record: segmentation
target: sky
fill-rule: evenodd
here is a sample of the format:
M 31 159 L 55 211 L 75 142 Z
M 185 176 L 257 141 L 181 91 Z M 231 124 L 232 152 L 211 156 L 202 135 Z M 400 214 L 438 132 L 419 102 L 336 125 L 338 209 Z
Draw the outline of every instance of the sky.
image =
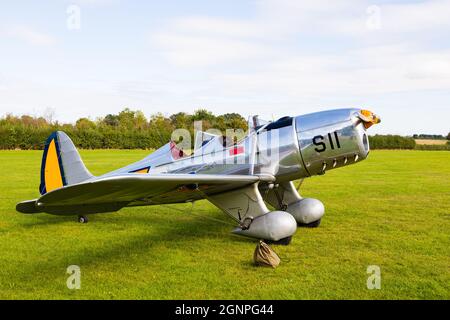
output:
M 269 120 L 329 109 L 350 107 L 370 109 L 381 117 L 382 123 L 372 128 L 370 133 L 386 133 L 408 135 L 416 133 L 447 134 L 450 130 L 450 0 L 412 1 L 317 0 L 313 1 L 288 0 L 214 1 L 66 0 L 14 1 L 0 0 L 0 114 L 47 116 L 62 122 L 73 122 L 82 117 L 95 118 L 118 112 L 126 107 L 144 112 L 146 116 L 159 112 L 165 115 L 205 108 L 217 114 L 237 112 L 245 117 L 255 114 Z

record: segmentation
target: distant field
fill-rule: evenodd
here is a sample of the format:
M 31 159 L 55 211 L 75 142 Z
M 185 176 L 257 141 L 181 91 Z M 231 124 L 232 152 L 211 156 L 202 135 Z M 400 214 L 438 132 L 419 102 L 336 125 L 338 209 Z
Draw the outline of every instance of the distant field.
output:
M 60 217 L 43 214 L 27 216 L 15 212 L 15 205 L 19 200 L 35 198 L 38 194 L 41 151 L 0 151 L 1 181 L 0 186 L 0 299 L 236 299 L 450 299 L 450 153 L 430 151 L 372 151 L 368 160 L 355 165 L 329 172 L 323 176 L 306 180 L 302 187 L 302 195 L 321 199 L 326 207 L 326 214 L 318 229 L 298 229 L 290 246 L 272 246 L 283 260 L 277 269 L 257 268 L 252 265 L 252 256 L 256 243 L 230 234 L 230 219 L 206 201 L 196 203 L 193 214 L 189 213 L 189 205 L 131 208 L 112 214 L 91 215 L 89 224 L 78 224 L 75 217 Z M 87 166 L 94 174 L 100 174 L 142 158 L 147 151 L 100 150 L 80 152 Z M 66 286 L 66 268 L 70 265 L 79 265 L 81 269 L 81 290 L 69 290 Z M 368 265 L 378 265 L 381 269 L 381 290 L 368 290 L 366 286 Z
M 423 145 L 445 145 L 447 142 L 447 140 L 442 140 L 424 139 L 415 139 L 416 143 L 416 144 Z

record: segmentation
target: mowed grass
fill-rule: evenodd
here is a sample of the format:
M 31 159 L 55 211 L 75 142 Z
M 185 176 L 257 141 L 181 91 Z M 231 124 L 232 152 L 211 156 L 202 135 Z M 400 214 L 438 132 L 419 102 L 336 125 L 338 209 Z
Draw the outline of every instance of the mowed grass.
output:
M 23 215 L 15 211 L 15 204 L 21 200 L 35 198 L 38 194 L 41 151 L 1 151 L 0 156 L 1 175 L 0 186 L 0 299 L 420 299 L 450 299 L 450 152 L 416 151 L 372 151 L 368 159 L 358 164 L 328 172 L 323 176 L 306 179 L 302 187 L 302 195 L 323 200 L 327 213 L 318 229 L 298 229 L 290 246 L 272 246 L 281 258 L 281 265 L 276 269 L 256 267 L 251 264 L 256 242 L 230 234 L 230 219 L 206 201 L 196 203 L 192 212 L 188 204 L 123 209 L 117 213 L 92 215 L 88 224 L 83 225 L 76 222 L 76 217 L 63 217 L 44 214 Z M 101 174 L 146 156 L 146 151 L 80 151 L 87 166 L 94 174 Z M 78 265 L 81 269 L 81 290 L 69 290 L 66 285 L 68 265 Z M 378 265 L 381 269 L 381 290 L 369 290 L 366 285 L 368 265 Z

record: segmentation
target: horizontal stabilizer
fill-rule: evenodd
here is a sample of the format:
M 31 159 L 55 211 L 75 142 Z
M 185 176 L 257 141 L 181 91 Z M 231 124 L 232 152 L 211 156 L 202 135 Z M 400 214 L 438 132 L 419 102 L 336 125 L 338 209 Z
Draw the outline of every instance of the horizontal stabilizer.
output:
M 30 214 L 39 213 L 41 212 L 36 205 L 36 199 L 32 200 L 29 200 L 23 201 L 17 204 L 16 206 L 16 210 L 19 212 L 26 214 Z

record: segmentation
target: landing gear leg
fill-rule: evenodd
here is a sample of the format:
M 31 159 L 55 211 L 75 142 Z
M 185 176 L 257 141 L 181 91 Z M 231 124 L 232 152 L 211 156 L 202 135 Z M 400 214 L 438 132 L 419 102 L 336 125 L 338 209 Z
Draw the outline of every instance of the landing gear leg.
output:
M 79 217 L 78 215 L 78 221 L 79 223 L 83 223 L 84 224 L 88 222 L 88 220 L 87 216 L 80 215 Z

